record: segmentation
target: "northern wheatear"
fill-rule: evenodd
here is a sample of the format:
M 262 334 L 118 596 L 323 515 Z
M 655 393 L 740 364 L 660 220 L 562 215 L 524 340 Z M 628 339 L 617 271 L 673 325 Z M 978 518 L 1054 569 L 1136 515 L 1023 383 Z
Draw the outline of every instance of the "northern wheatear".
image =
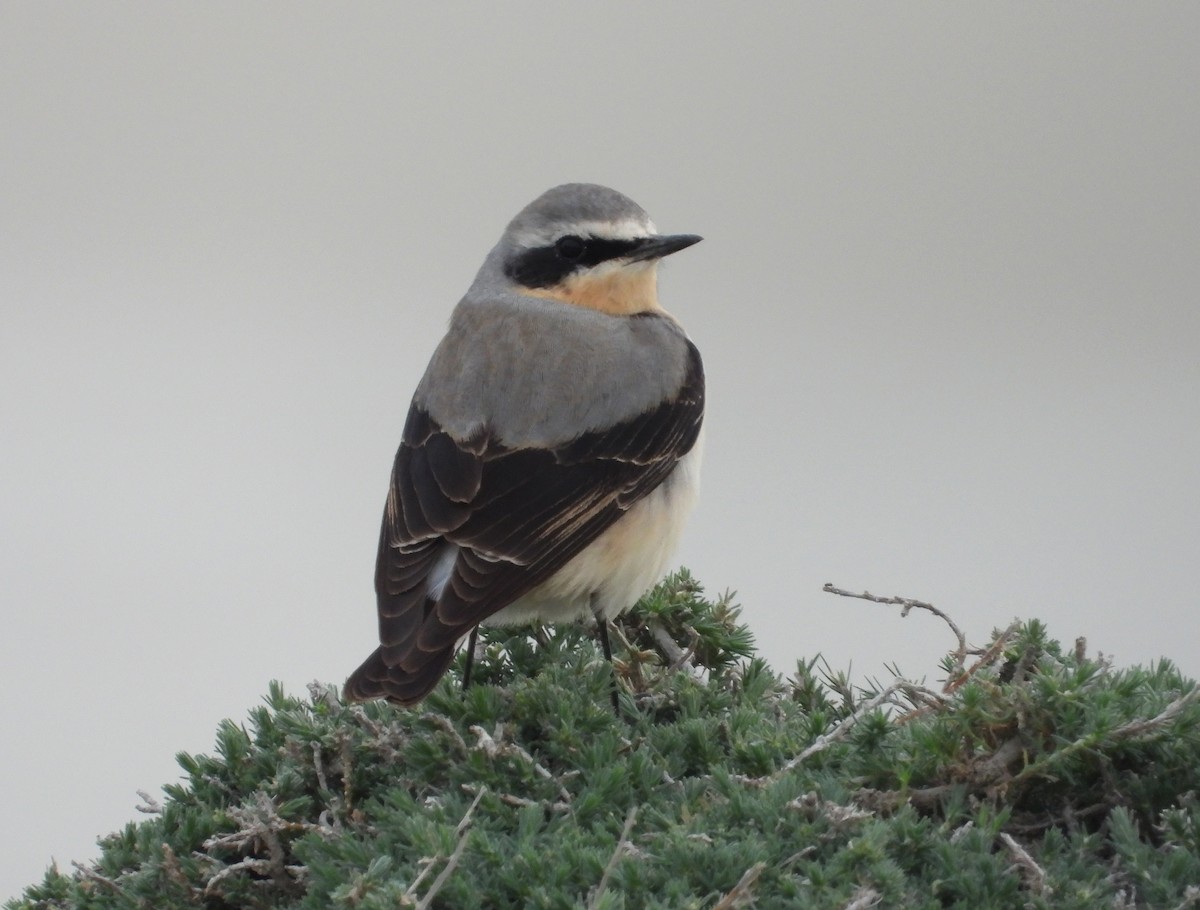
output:
M 700 355 L 677 321 L 658 305 L 656 271 L 659 259 L 700 241 L 694 234 L 659 235 L 643 208 L 615 190 L 592 184 L 567 184 L 547 191 L 514 217 L 456 309 L 412 400 L 394 466 L 383 518 L 375 575 L 380 645 L 346 682 L 345 693 L 352 700 L 380 697 L 410 705 L 426 696 L 446 671 L 458 642 L 482 623 L 556 622 L 594 616 L 608 657 L 607 621 L 628 608 L 662 576 L 694 500 L 698 483 L 705 384 Z

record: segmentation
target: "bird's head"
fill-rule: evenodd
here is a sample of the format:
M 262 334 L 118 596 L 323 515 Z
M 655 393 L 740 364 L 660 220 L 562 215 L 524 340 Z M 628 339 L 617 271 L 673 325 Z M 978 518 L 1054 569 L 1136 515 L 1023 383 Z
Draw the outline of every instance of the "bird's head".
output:
M 499 246 L 504 275 L 519 293 L 590 308 L 618 316 L 657 310 L 656 269 L 659 259 L 699 242 L 701 237 L 688 234 L 660 235 L 644 210 L 627 197 L 606 187 L 592 184 L 566 184 L 547 191 L 518 214 L 508 226 Z

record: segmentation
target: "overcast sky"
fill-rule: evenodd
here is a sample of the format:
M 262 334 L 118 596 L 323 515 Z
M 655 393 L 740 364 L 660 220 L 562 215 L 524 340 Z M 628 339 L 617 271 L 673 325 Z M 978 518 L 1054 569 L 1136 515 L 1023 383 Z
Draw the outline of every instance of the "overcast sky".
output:
M 94 839 L 135 817 L 136 793 L 177 779 L 176 750 L 209 751 L 221 717 L 243 718 L 275 677 L 296 693 L 312 678 L 339 683 L 374 647 L 373 558 L 387 478 L 409 398 L 454 305 L 511 215 L 547 187 L 574 179 L 609 184 L 646 206 L 662 231 L 702 233 L 706 241 L 664 265 L 660 293 L 705 355 L 710 394 L 703 493 L 679 556 L 713 592 L 736 588 L 766 657 L 782 673 L 815 652 L 864 679 L 895 661 L 907 675 L 937 679 L 937 660 L 954 642 L 936 619 L 821 593 L 822 583 L 933 600 L 979 642 L 1015 616 L 1040 617 L 1066 642 L 1080 635 L 1122 665 L 1168 656 L 1200 676 L 1200 154 L 1200 4 L 482 4 L 478 6 L 0 3 L 0 11 L 0 597 L 5 854 L 0 899 L 39 879 L 47 862 L 91 858 Z

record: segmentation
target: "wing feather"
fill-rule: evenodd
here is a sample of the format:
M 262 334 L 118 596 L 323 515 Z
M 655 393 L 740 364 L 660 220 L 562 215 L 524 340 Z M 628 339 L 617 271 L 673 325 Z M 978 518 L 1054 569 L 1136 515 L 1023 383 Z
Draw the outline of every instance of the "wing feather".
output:
M 456 440 L 414 402 L 394 465 L 391 488 L 381 530 L 376 576 L 381 647 L 347 680 L 346 693 L 351 698 L 385 697 L 407 704 L 422 699 L 444 673 L 459 639 L 475 626 L 548 579 L 616 522 L 631 506 L 661 484 L 698 439 L 704 404 L 703 370 L 698 350 L 688 341 L 688 368 L 680 391 L 660 405 L 608 429 L 588 432 L 556 448 L 508 448 L 484 427 L 465 440 Z M 460 548 L 449 580 L 436 601 L 428 596 L 426 579 L 442 547 L 449 543 Z

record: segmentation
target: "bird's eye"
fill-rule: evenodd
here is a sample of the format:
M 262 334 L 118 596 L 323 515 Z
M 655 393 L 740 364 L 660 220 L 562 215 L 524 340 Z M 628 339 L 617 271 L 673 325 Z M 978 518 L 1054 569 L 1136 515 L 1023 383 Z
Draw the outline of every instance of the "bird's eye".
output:
M 580 238 L 575 236 L 566 236 L 561 238 L 556 242 L 555 247 L 557 254 L 562 258 L 571 261 L 577 260 L 584 255 L 586 246 L 585 242 Z

